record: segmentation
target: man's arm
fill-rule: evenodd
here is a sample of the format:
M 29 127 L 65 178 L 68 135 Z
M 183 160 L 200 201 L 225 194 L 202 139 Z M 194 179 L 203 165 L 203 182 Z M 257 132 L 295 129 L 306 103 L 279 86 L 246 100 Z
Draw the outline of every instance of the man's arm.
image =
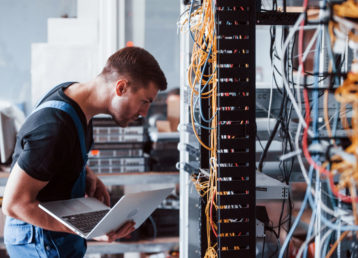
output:
M 46 186 L 48 182 L 38 180 L 30 176 L 22 169 L 16 163 L 11 172 L 5 189 L 2 208 L 4 214 L 48 230 L 72 233 L 74 232 L 38 207 L 39 202 L 36 198 L 40 190 Z

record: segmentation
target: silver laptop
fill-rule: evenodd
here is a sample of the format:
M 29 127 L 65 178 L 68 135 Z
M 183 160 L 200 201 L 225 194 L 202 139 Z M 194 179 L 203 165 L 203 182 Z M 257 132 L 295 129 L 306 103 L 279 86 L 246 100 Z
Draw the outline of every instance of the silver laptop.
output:
M 111 208 L 94 198 L 79 198 L 67 200 L 40 203 L 39 207 L 58 220 L 83 238 L 89 239 L 98 236 L 104 235 L 112 231 L 117 229 L 126 222 L 131 220 L 135 222 L 135 228 L 137 229 L 150 215 L 173 190 L 173 188 L 165 188 L 157 190 L 126 194 Z

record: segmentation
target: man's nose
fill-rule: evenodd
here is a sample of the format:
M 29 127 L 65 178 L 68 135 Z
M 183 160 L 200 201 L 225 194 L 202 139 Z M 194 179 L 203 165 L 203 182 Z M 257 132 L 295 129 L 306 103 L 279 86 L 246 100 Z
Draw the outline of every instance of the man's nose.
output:
M 146 105 L 140 109 L 139 114 L 141 116 L 146 117 L 149 109 L 149 105 Z

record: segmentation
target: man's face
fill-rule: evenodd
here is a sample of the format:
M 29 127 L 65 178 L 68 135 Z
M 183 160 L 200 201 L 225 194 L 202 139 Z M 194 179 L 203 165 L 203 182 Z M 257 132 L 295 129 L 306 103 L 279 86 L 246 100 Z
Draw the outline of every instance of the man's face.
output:
M 117 124 L 122 127 L 126 127 L 131 122 L 135 120 L 140 116 L 146 117 L 150 104 L 152 103 L 158 92 L 158 88 L 156 87 L 154 83 L 150 82 L 146 88 L 142 87 L 138 87 L 138 90 L 134 91 L 132 86 L 143 86 L 141 85 L 134 85 L 126 80 L 118 80 L 116 86 L 116 93 L 111 102 L 109 108 L 109 112 Z

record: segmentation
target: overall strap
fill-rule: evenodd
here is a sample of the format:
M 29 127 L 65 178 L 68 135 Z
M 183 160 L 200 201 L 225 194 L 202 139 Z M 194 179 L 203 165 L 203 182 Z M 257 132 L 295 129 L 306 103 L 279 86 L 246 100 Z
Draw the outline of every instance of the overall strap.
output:
M 86 145 L 84 129 L 82 125 L 81 121 L 77 113 L 73 107 L 68 103 L 63 101 L 53 100 L 49 100 L 39 105 L 31 114 L 32 114 L 42 109 L 47 108 L 52 108 L 61 110 L 67 113 L 72 119 L 76 128 L 78 134 L 83 162 L 83 168 L 79 177 L 75 183 L 72 189 L 72 198 L 84 197 L 85 191 L 85 183 L 86 171 L 85 167 L 87 162 L 88 157 L 86 149 Z
M 62 83 L 54 87 L 42 96 L 35 106 L 36 107 L 37 107 L 44 102 L 45 99 L 56 91 L 61 88 L 66 88 L 71 85 L 75 83 L 76 82 L 64 82 L 66 83 Z

